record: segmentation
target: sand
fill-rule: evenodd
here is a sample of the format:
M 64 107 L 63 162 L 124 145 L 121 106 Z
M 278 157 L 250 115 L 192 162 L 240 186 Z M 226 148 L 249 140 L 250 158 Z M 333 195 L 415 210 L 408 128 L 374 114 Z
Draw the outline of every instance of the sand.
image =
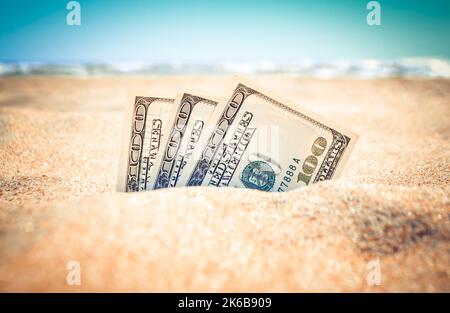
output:
M 180 76 L 81 78 L 16 77 L 0 78 L 0 291 L 288 291 L 450 291 L 450 80 L 411 79 L 356 80 L 344 79 L 322 80 L 283 75 L 252 76 L 256 81 L 328 118 L 337 120 L 360 135 L 360 139 L 341 178 L 283 194 L 275 194 L 237 189 L 181 188 L 136 194 L 123 194 L 114 192 L 123 109 L 137 95 L 170 95 L 182 83 L 188 81 L 210 92 L 219 92 L 227 76 Z M 81 269 L 81 285 L 70 285 L 66 282 L 69 261 L 79 262 Z M 380 260 L 381 285 L 368 285 L 367 276 L 373 274 L 372 261 Z

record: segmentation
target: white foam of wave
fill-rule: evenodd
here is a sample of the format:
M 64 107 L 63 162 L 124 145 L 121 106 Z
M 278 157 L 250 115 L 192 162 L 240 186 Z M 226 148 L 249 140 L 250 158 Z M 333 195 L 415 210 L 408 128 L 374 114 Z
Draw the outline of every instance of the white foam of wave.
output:
M 401 77 L 435 77 L 450 78 L 450 61 L 442 58 L 406 58 L 397 60 L 379 60 L 375 59 L 357 60 L 318 61 L 309 59 L 304 59 L 292 62 L 275 62 L 267 60 L 261 60 L 250 62 L 229 61 L 221 63 L 201 63 L 174 61 L 170 62 L 124 62 L 102 63 L 40 63 L 32 62 L 10 63 L 0 63 L 0 76 L 21 75 L 65 75 L 87 77 L 91 76 L 114 75 L 176 74 L 207 73 L 239 73 L 246 74 L 269 73 L 288 73 L 321 78 L 349 77 L 366 78 Z

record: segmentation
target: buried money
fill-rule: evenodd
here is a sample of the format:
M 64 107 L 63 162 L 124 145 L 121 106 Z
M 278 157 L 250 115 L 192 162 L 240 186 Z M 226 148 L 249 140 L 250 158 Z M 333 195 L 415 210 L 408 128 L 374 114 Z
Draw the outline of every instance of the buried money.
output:
M 347 161 L 358 138 L 357 134 L 339 125 L 339 121 L 330 121 L 267 89 L 241 77 L 235 77 L 224 92 L 224 97 L 218 99 L 189 92 L 180 92 L 174 100 L 155 97 L 142 98 L 144 102 L 136 102 L 125 124 L 117 187 L 118 191 L 141 191 L 164 188 L 198 186 L 231 187 L 254 189 L 275 192 L 283 192 L 302 187 L 324 180 L 335 179 L 339 177 Z M 158 134 L 162 138 L 157 147 L 152 147 L 152 122 L 156 118 L 162 126 Z M 267 125 L 271 125 L 269 137 Z

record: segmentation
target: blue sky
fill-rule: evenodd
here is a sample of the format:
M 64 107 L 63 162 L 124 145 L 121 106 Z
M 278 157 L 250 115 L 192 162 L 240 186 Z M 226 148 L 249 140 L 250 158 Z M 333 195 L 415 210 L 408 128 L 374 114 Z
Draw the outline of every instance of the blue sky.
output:
M 56 0 L 41 1 L 16 0 L 0 2 L 0 60 L 13 61 L 142 61 L 146 60 L 191 61 L 268 60 L 280 61 L 304 59 L 353 59 L 374 58 L 385 59 L 429 56 L 450 58 L 450 0 L 427 1 L 389 0 L 380 1 L 382 26 L 368 26 L 366 22 L 366 0 L 299 0 L 295 1 L 233 0 L 222 1 L 184 0 L 146 1 L 80 0 L 82 26 L 67 26 L 66 21 L 66 4 L 70 1 Z

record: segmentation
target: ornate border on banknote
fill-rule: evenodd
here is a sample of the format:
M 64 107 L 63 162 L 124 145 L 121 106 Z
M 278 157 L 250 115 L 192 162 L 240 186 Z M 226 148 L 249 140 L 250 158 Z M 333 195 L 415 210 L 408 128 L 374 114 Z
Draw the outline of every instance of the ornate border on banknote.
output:
M 276 106 L 300 118 L 315 127 L 319 127 L 333 134 L 333 143 L 328 151 L 314 180 L 315 182 L 327 179 L 331 179 L 339 161 L 350 141 L 350 138 L 341 134 L 334 129 L 330 128 L 308 116 L 265 95 L 240 83 L 235 89 L 231 97 L 221 115 L 217 123 L 217 127 L 213 131 L 203 151 L 200 159 L 197 163 L 188 180 L 187 186 L 198 186 L 202 185 L 204 179 L 218 149 L 241 106 L 247 97 L 254 94 L 266 100 Z
M 173 99 L 154 97 L 136 97 L 133 111 L 131 136 L 129 144 L 129 155 L 127 165 L 127 171 L 126 192 L 135 191 L 139 191 L 139 180 L 141 176 L 142 164 L 142 154 L 145 135 L 146 123 L 146 117 L 149 106 L 155 101 L 159 101 L 173 103 Z M 146 175 L 148 175 L 148 166 L 147 171 Z
M 216 102 L 205 98 L 186 93 L 184 93 L 182 98 L 174 121 L 171 128 L 171 132 L 168 138 L 167 144 L 163 152 L 161 164 L 158 171 L 157 178 L 154 185 L 154 189 L 167 188 L 169 184 L 169 180 L 171 176 L 181 142 L 191 114 L 196 104 L 203 102 L 212 106 L 216 106 Z
M 351 139 L 348 137 L 340 133 L 333 129 L 327 128 L 332 132 L 333 136 L 333 140 L 332 144 L 325 157 L 314 180 L 314 184 L 319 181 L 328 180 L 332 178 L 335 170 L 337 167 L 338 163 L 347 147 Z

